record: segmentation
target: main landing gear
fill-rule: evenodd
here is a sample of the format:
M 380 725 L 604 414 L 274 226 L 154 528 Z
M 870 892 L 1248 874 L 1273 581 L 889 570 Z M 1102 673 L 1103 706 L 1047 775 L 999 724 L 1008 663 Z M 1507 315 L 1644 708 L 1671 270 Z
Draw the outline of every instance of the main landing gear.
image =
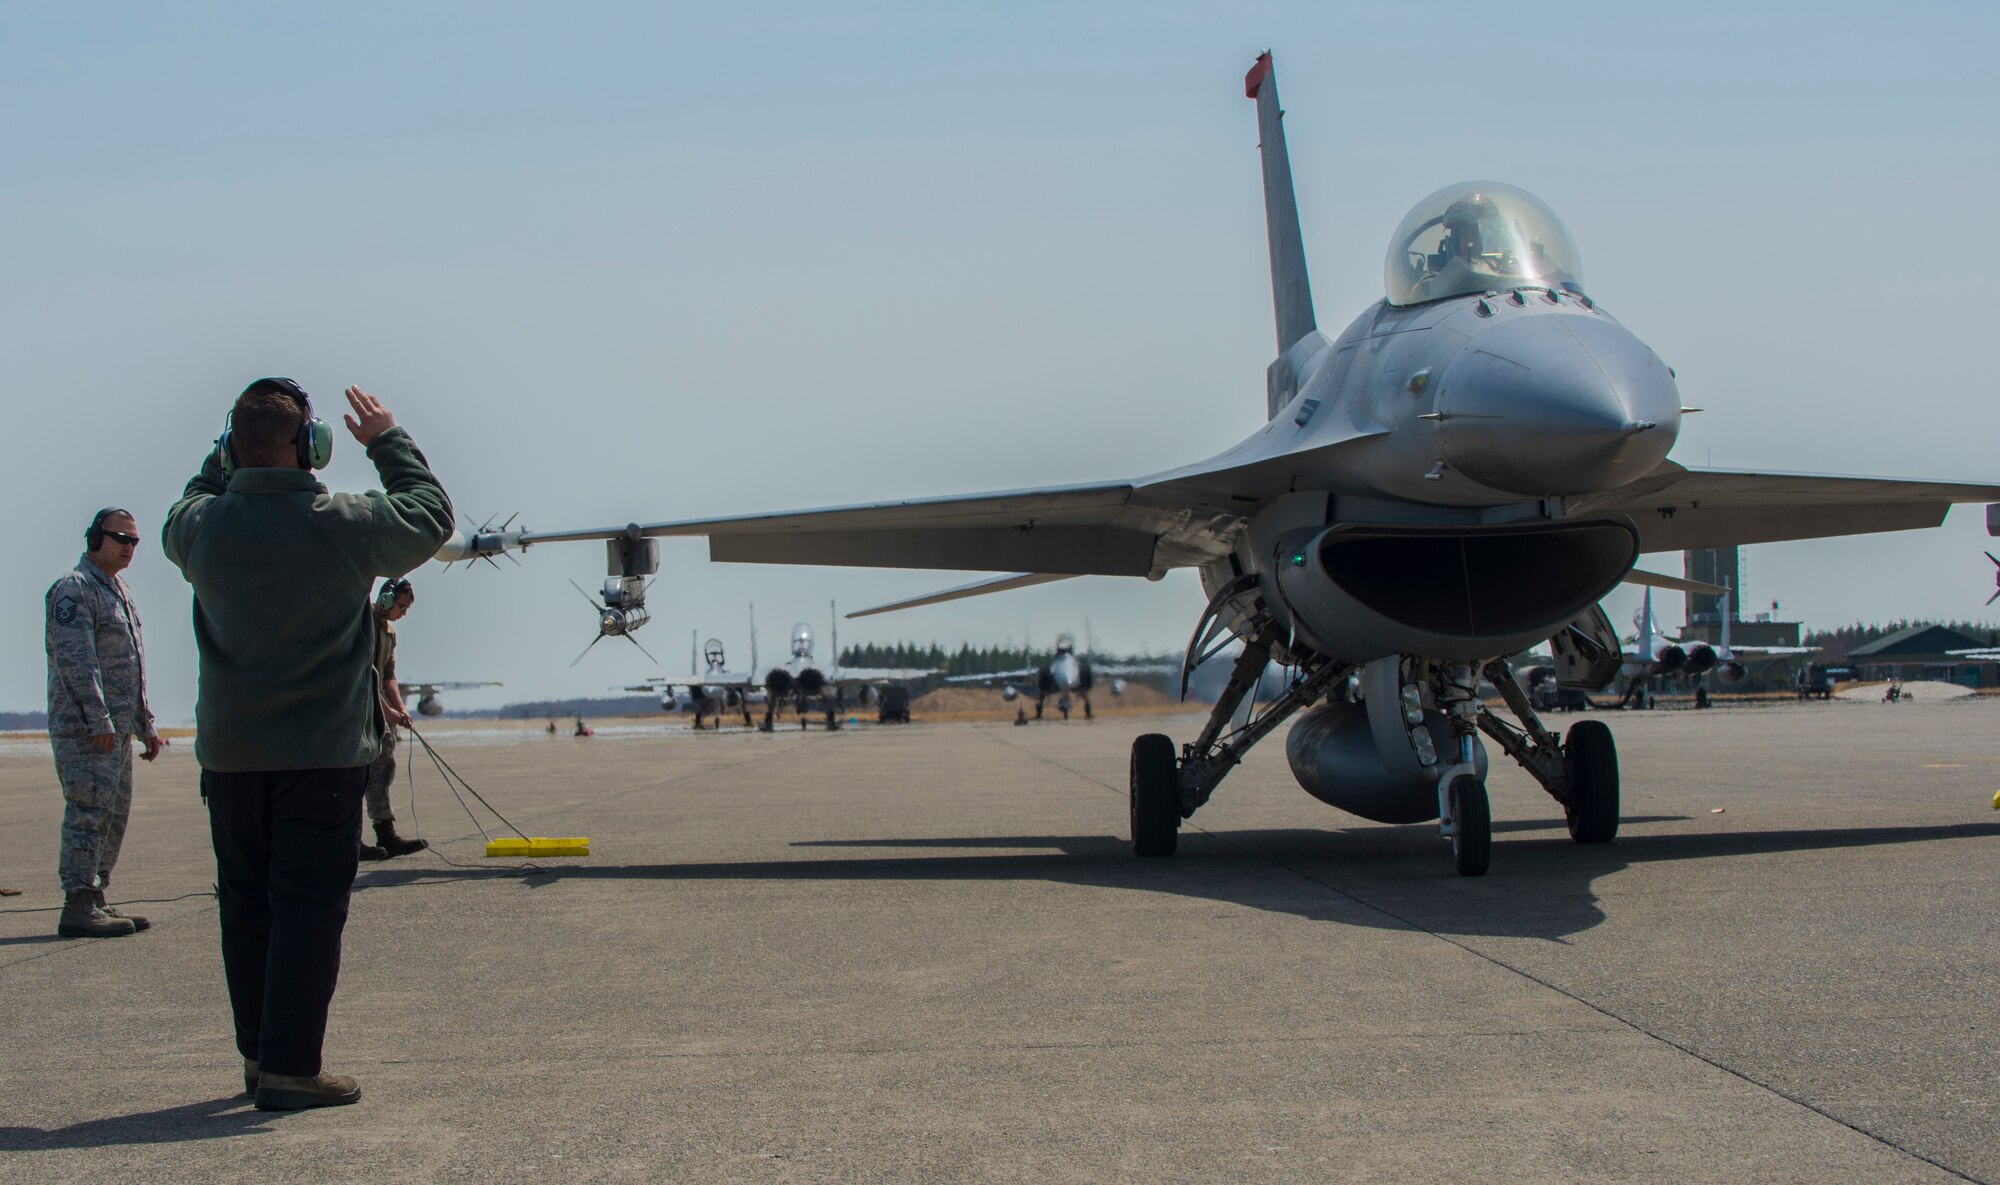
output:
M 1614 838 L 1619 820 L 1619 776 L 1615 745 L 1609 729 L 1596 719 L 1577 722 L 1562 739 L 1543 724 L 1506 662 L 1497 659 L 1479 666 L 1409 657 L 1382 659 L 1363 668 L 1289 651 L 1299 673 L 1276 699 L 1258 706 L 1250 696 L 1280 641 L 1274 624 L 1245 612 L 1228 618 L 1234 583 L 1217 594 L 1210 613 L 1189 652 L 1184 670 L 1190 671 L 1216 651 L 1201 652 L 1227 631 L 1249 638 L 1200 735 L 1176 755 L 1172 740 L 1163 734 L 1140 735 L 1132 746 L 1128 789 L 1133 851 L 1139 857 L 1165 857 L 1176 852 L 1179 823 L 1207 802 L 1218 784 L 1252 746 L 1301 708 L 1312 706 L 1351 675 L 1371 704 L 1371 718 L 1403 722 L 1373 729 L 1377 751 L 1408 743 L 1415 755 L 1411 778 L 1435 777 L 1440 836 L 1449 842 L 1454 870 L 1465 876 L 1484 875 L 1492 858 L 1492 822 L 1477 734 L 1483 734 L 1531 774 L 1564 808 L 1572 838 L 1579 843 L 1604 843 Z M 1476 694 L 1481 677 L 1498 691 L 1514 721 L 1504 720 Z M 1378 714 L 1376 709 L 1392 702 L 1397 710 Z

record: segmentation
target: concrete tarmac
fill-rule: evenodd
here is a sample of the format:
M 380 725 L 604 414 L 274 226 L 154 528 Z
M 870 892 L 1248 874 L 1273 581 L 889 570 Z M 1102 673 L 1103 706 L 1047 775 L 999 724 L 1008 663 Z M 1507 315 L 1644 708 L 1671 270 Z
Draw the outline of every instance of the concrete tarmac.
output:
M 591 837 L 587 859 L 489 862 L 480 836 L 427 765 L 396 787 L 398 815 L 439 851 L 363 868 L 327 1043 L 328 1067 L 362 1079 L 359 1105 L 300 1114 L 260 1114 L 238 1096 L 197 773 L 185 741 L 139 773 L 138 801 L 112 895 L 153 918 L 152 932 L 111 941 L 55 938 L 57 790 L 45 744 L 0 743 L 0 880 L 29 892 L 0 904 L 0 1181 L 1087 1182 L 1349 1181 L 2000 1182 L 2000 816 L 1988 806 L 2000 771 L 2000 701 L 1610 714 L 1625 773 L 1624 826 L 1613 845 L 1573 845 L 1555 804 L 1512 765 L 1495 762 L 1492 873 L 1456 878 L 1434 826 L 1373 826 L 1312 801 L 1292 783 L 1276 740 L 1259 749 L 1187 826 L 1176 858 L 1139 862 L 1127 852 L 1124 785 L 1130 737 L 1150 729 L 1191 737 L 1196 717 L 703 735 L 649 728 L 578 738 L 438 726 L 433 740 L 476 789 L 532 835 Z

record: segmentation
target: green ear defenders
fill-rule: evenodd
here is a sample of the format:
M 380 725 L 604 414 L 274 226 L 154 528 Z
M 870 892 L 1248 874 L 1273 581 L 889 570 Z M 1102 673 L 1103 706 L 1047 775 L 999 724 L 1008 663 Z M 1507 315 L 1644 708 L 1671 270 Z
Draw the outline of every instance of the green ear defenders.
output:
M 405 592 L 410 592 L 413 598 L 413 586 L 407 578 L 397 578 L 383 582 L 374 600 L 374 607 L 378 612 L 387 613 L 394 605 L 398 597 Z
M 87 551 L 94 552 L 101 547 L 106 536 L 103 526 L 104 521 L 115 514 L 130 514 L 121 507 L 106 507 L 97 511 L 86 530 Z
M 277 391 L 290 397 L 300 405 L 302 420 L 295 442 L 296 454 L 300 468 L 308 470 L 323 469 L 330 460 L 333 444 L 332 426 L 314 416 L 308 393 L 292 379 L 281 377 L 267 377 L 256 380 L 244 389 L 243 396 L 260 391 Z M 225 430 L 217 445 L 218 458 L 225 478 L 230 477 L 239 466 L 233 443 L 233 431 L 226 420 Z

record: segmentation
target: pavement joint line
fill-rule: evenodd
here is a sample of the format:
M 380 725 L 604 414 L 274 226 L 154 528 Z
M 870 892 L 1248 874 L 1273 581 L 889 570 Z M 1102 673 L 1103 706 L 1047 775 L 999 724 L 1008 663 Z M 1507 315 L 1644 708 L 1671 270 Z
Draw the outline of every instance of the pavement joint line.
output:
M 655 1060 L 736 1061 L 856 1058 L 916 1055 L 972 1055 L 1023 1052 L 1070 1052 L 1136 1050 L 1186 1050 L 1271 1047 L 1284 1048 L 1312 1046 L 1347 1047 L 1395 1042 L 1438 1043 L 1468 1039 L 1498 1039 L 1555 1037 L 1628 1031 L 1629 1026 L 1619 1023 L 1593 1028 L 1503 1029 L 1440 1033 L 1406 1031 L 1318 1037 L 1270 1037 L 1174 1040 L 1040 1041 L 1006 1041 L 983 1044 L 929 1043 L 707 1051 L 666 1050 L 646 1053 L 611 1053 L 595 1050 L 537 1055 L 541 1061 L 593 1064 L 637 1064 Z M 461 1057 L 404 1057 L 374 1061 L 352 1060 L 353 1066 L 444 1066 L 467 1060 Z
M 1993 1185 L 1882 1134 L 1863 1127 L 1777 1085 L 1759 1079 L 1514 964 L 1412 920 L 1323 879 L 1201 827 L 1184 823 L 1202 834 L 1253 859 L 1282 870 L 1399 923 L 1414 932 L 1424 934 L 1577 1003 L 1626 1028 L 1895 1151 L 1928 1164 L 1972 1185 Z M 997 734 L 995 741 L 1115 793 L 1122 790 L 1040 753 L 1024 748 Z

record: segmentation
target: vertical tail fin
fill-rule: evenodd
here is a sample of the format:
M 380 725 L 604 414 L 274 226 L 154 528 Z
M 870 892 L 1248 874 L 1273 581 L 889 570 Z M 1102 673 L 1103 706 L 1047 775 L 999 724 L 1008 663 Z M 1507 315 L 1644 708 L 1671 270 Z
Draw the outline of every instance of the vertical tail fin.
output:
M 1266 50 L 1245 77 L 1246 96 L 1256 100 L 1266 209 L 1268 238 L 1279 355 L 1316 328 L 1300 226 L 1271 55 Z
M 1734 657 L 1731 649 L 1730 626 L 1733 613 L 1731 599 L 1733 590 L 1723 593 L 1720 599 L 1721 617 L 1719 640 L 1719 658 L 1724 661 L 1732 661 Z
M 1642 660 L 1650 660 L 1654 658 L 1655 625 L 1652 606 L 1651 589 L 1649 586 L 1644 592 L 1641 623 L 1638 640 L 1638 652 Z

